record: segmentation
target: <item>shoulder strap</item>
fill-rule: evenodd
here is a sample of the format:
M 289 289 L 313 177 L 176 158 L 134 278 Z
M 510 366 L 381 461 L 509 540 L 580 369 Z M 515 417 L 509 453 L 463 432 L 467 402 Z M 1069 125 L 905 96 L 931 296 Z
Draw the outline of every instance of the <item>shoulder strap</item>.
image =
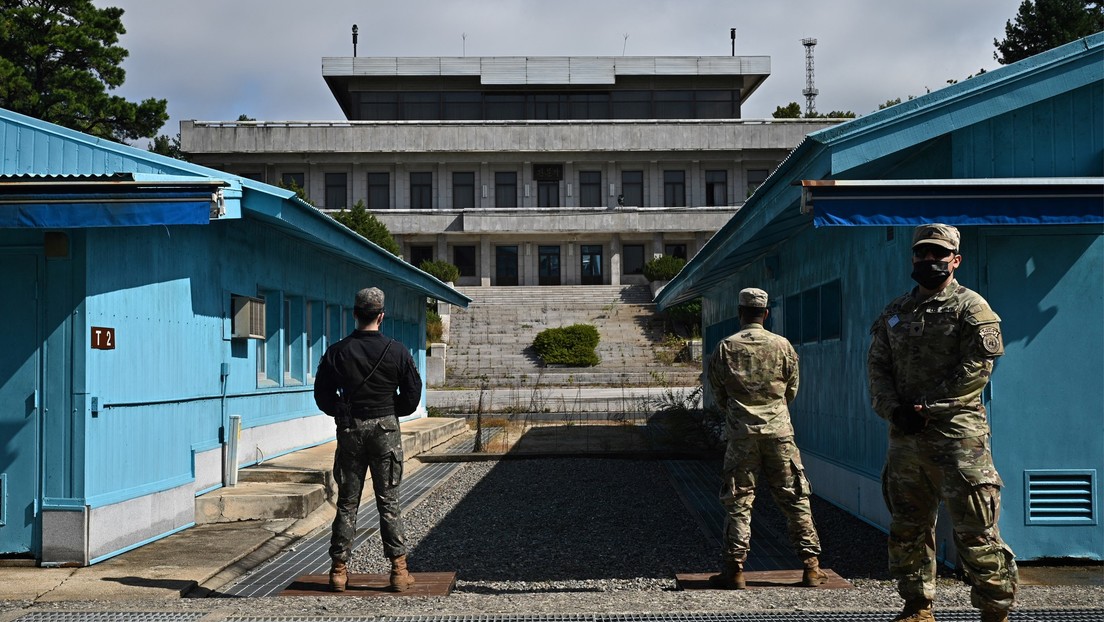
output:
M 361 381 L 354 390 L 344 397 L 345 401 L 350 401 L 353 395 L 355 395 L 374 374 L 394 341 L 395 340 L 390 338 L 379 358 L 368 374 Z

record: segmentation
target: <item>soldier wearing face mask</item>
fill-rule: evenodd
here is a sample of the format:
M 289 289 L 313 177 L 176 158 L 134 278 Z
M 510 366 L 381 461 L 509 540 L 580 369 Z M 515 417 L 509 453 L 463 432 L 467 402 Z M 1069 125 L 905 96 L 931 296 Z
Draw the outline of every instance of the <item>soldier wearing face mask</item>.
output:
M 1018 575 L 1012 551 L 1001 539 L 998 526 L 1002 480 L 995 469 L 989 445 L 990 430 L 980 396 L 1003 349 L 999 318 L 980 295 L 958 284 L 953 275 L 962 262 L 959 230 L 946 224 L 927 224 L 914 229 L 911 276 L 919 286 L 890 303 L 872 326 L 868 360 L 869 390 L 874 411 L 889 423 L 889 445 L 882 477 L 883 496 L 891 515 L 889 542 L 890 569 L 906 606 L 895 620 L 917 622 L 934 620 L 932 609 L 936 579 L 935 523 L 940 500 L 946 504 L 953 522 L 954 540 L 961 565 L 972 588 L 971 603 L 980 610 L 983 622 L 1004 622 L 1014 601 Z

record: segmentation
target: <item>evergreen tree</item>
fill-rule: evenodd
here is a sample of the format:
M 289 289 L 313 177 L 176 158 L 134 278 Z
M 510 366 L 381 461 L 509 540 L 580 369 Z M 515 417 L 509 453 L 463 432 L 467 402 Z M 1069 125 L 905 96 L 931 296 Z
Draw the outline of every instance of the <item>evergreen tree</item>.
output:
M 149 98 L 137 104 L 107 93 L 123 84 L 126 76 L 121 64 L 129 52 L 118 45 L 119 35 L 126 33 L 121 20 L 124 10 L 114 7 L 96 8 L 90 0 L 0 0 L 0 107 L 96 136 L 120 142 L 152 137 L 168 119 L 166 100 Z
M 365 208 L 363 201 L 359 201 L 350 209 L 344 209 L 333 215 L 336 220 L 367 239 L 395 255 L 400 255 L 400 247 L 384 224 Z
M 1004 41 L 994 39 L 994 57 L 1000 64 L 1009 64 L 1056 47 L 1104 30 L 1104 4 L 1098 1 L 1072 0 L 1025 0 L 1020 6 L 1014 21 L 1006 21 Z

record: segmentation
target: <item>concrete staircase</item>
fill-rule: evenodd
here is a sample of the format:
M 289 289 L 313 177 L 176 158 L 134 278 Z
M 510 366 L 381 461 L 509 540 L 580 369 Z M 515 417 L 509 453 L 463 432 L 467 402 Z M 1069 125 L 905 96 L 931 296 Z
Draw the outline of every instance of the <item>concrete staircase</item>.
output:
M 459 290 L 474 300 L 467 309 L 453 308 L 446 365 L 446 386 L 477 388 L 484 380 L 492 386 L 654 386 L 661 383 L 670 386 L 693 386 L 699 382 L 700 363 L 662 365 L 655 354 L 663 348 L 663 319 L 656 313 L 649 287 L 645 285 L 625 286 L 466 287 Z M 596 325 L 600 336 L 597 352 L 602 362 L 598 366 L 578 368 L 543 366 L 531 349 L 533 338 L 544 329 L 580 323 Z

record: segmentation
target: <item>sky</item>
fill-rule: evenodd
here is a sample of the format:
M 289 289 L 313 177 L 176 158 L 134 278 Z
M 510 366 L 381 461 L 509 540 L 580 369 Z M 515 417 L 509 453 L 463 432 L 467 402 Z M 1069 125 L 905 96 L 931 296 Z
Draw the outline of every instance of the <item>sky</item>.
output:
M 993 39 L 1003 39 L 1005 22 L 1014 18 L 1022 0 L 834 0 L 822 3 L 806 0 L 416 0 L 368 2 L 364 0 L 92 0 L 97 7 L 123 7 L 126 83 L 113 92 L 135 102 L 150 97 L 167 99 L 170 120 L 159 133 L 176 136 L 180 120 L 235 121 L 241 113 L 265 121 L 344 119 L 321 75 L 322 57 L 352 56 L 351 25 L 359 25 L 357 56 L 726 56 L 732 53 L 730 29 L 736 27 L 736 55 L 771 57 L 771 76 L 742 105 L 744 119 L 768 119 L 777 107 L 796 101 L 805 109 L 805 38 L 814 38 L 816 108 L 821 114 L 840 109 L 866 115 L 888 100 L 920 95 L 980 71 L 996 69 Z

